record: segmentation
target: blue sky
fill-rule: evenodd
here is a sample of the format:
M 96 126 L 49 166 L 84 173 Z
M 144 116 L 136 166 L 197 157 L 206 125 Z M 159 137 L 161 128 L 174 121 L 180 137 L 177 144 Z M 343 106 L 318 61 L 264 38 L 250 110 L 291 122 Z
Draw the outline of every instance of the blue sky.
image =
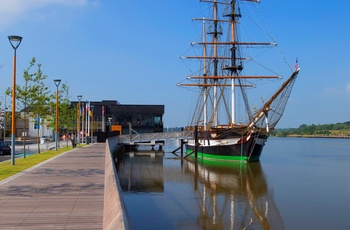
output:
M 53 79 L 59 78 L 69 83 L 71 100 L 77 100 L 77 95 L 82 94 L 84 99 L 95 101 L 106 99 L 117 100 L 123 104 L 165 104 L 164 122 L 166 127 L 183 126 L 187 125 L 190 119 L 192 102 L 188 91 L 175 85 L 190 74 L 189 69 L 179 58 L 189 49 L 189 43 L 197 37 L 198 32 L 190 18 L 199 16 L 203 8 L 197 0 L 157 1 L 79 0 L 0 0 L 0 96 L 11 84 L 13 50 L 7 39 L 8 35 L 19 35 L 24 38 L 17 52 L 17 84 L 23 83 L 22 74 L 33 56 L 42 64 L 42 68 L 54 90 Z M 348 55 L 350 51 L 349 41 L 350 33 L 349 27 L 350 17 L 347 11 L 350 6 L 350 2 L 337 0 L 333 1 L 312 1 L 296 0 L 292 1 L 262 0 L 260 6 L 266 22 L 290 65 L 294 66 L 295 58 L 298 57 L 301 71 L 284 114 L 278 128 L 297 127 L 302 124 L 320 124 L 342 122 L 350 120 L 350 67 Z

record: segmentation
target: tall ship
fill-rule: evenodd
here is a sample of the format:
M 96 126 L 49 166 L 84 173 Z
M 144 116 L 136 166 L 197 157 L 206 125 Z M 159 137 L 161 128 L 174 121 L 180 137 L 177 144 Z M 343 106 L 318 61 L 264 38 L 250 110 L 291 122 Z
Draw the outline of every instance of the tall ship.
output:
M 272 36 L 247 36 L 242 32 L 257 28 L 258 33 L 263 31 L 257 19 L 251 16 L 245 21 L 244 15 L 253 12 L 260 14 L 260 0 L 200 0 L 201 4 L 205 5 L 208 16 L 195 18 L 192 19 L 199 22 L 202 30 L 200 40 L 190 43 L 195 51 L 195 55 L 185 55 L 181 58 L 199 63 L 198 71 L 194 72 L 178 85 L 183 87 L 187 87 L 197 93 L 197 103 L 193 105 L 194 111 L 190 124 L 187 128 L 194 130 L 194 137 L 187 140 L 186 151 L 188 155 L 208 160 L 231 161 L 259 161 L 264 146 L 270 134 L 282 116 L 299 71 L 298 60 L 294 66 L 290 66 L 287 73 L 279 74 L 280 66 L 271 55 L 270 50 L 278 47 Z M 277 66 L 277 71 L 270 67 L 268 63 Z M 281 54 L 282 64 L 288 66 Z M 286 77 L 282 75 L 286 75 L 287 79 L 281 84 L 280 80 Z M 258 41 L 253 40 L 256 37 Z

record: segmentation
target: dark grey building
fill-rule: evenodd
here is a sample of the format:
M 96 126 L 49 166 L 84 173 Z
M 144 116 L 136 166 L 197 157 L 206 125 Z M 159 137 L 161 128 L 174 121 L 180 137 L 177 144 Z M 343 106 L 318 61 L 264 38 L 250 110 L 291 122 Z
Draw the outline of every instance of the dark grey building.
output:
M 122 134 L 129 134 L 129 122 L 134 130 L 139 133 L 163 132 L 163 125 L 164 105 L 129 105 L 121 104 L 115 100 L 103 100 L 101 101 L 90 101 L 90 110 L 92 110 L 93 114 L 91 118 L 91 125 L 94 133 L 103 132 L 111 132 L 112 125 L 122 125 Z M 81 107 L 86 109 L 86 102 L 81 100 Z M 71 104 L 77 107 L 78 101 L 72 101 Z

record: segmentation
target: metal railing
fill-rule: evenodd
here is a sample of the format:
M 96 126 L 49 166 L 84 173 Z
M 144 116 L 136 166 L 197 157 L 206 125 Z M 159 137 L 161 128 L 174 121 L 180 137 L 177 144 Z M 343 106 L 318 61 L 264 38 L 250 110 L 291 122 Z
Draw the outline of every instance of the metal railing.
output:
M 175 132 L 170 132 L 150 133 L 141 133 L 121 135 L 118 138 L 120 143 L 129 143 L 137 141 L 151 141 L 160 140 L 179 139 L 183 139 L 192 138 L 193 136 L 193 131 L 179 131 Z

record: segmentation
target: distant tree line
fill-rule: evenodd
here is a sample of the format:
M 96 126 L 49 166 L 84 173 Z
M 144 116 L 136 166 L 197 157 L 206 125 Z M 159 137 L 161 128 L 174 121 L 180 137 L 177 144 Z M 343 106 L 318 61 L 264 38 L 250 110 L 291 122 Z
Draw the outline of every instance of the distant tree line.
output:
M 314 125 L 316 124 L 309 125 L 303 124 L 301 125 L 297 128 L 279 129 L 275 129 L 272 135 L 282 137 L 300 135 L 302 136 L 307 135 L 350 135 L 350 121 L 347 121 L 347 122 L 332 124 Z

